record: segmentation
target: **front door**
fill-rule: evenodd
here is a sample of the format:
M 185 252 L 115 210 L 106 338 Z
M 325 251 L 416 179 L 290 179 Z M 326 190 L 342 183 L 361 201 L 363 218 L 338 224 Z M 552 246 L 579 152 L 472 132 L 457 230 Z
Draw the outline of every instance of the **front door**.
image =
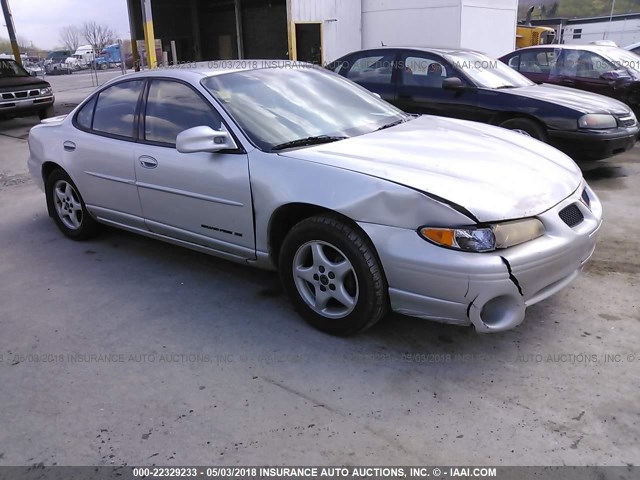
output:
M 447 90 L 443 88 L 443 82 L 446 78 L 457 77 L 466 82 L 463 76 L 450 64 L 440 57 L 431 54 L 419 52 L 410 52 L 402 55 L 398 64 L 398 81 L 396 106 L 407 112 L 421 114 L 427 114 L 471 120 L 478 120 L 477 102 L 478 97 L 477 90 L 470 85 L 471 88 L 462 90 Z
M 175 149 L 176 135 L 182 131 L 197 126 L 209 126 L 215 130 L 225 129 L 221 117 L 206 100 L 189 85 L 170 80 L 154 79 L 150 84 L 143 120 L 142 143 L 136 147 L 135 158 L 136 181 L 145 222 L 150 231 L 246 258 L 255 258 L 252 205 L 247 154 L 237 151 L 210 153 L 205 152 L 184 154 Z

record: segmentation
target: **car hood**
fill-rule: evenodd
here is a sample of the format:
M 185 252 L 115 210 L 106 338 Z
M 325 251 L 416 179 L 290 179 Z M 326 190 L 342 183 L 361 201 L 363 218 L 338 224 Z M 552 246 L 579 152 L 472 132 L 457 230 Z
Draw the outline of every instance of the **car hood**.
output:
M 597 113 L 626 114 L 632 111 L 624 103 L 606 96 L 583 91 L 577 89 L 547 84 L 544 84 L 508 89 L 499 90 L 504 93 L 548 102 L 573 109 L 583 113 Z
M 496 127 L 477 123 L 431 116 L 423 116 L 391 128 L 329 144 L 282 152 L 281 155 L 354 171 L 383 179 L 415 189 L 462 207 L 473 214 L 479 222 L 487 222 L 528 217 L 542 213 L 566 198 L 580 186 L 582 181 L 581 171 L 571 159 L 556 149 L 524 135 Z
M 40 78 L 31 76 L 17 76 L 15 77 L 6 77 L 0 78 L 0 91 L 6 91 L 15 90 L 15 87 L 26 88 L 45 88 L 51 86 Z

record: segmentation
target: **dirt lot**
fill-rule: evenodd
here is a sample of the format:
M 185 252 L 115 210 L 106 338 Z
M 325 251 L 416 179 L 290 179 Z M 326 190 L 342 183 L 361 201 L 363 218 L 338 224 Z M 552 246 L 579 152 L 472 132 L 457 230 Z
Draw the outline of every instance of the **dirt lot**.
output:
M 26 175 L 27 133 L 36 118 L 0 122 L 0 419 L 0 465 L 223 464 L 369 464 L 614 465 L 637 464 L 640 457 L 640 307 L 640 147 L 585 173 L 604 204 L 606 219 L 598 249 L 582 275 L 567 289 L 529 310 L 524 324 L 511 332 L 478 336 L 474 331 L 394 315 L 363 335 L 342 340 L 315 332 L 298 318 L 281 292 L 276 276 L 112 229 L 93 242 L 79 243 L 64 239 L 46 213 L 44 196 Z M 70 85 L 81 77 L 56 77 L 60 106 L 67 111 L 92 89 Z

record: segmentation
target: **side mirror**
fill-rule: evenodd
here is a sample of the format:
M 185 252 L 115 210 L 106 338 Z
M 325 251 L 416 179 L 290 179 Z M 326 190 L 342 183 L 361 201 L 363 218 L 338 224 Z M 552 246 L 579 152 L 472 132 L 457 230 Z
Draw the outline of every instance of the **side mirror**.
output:
M 178 134 L 176 141 L 176 149 L 182 153 L 187 153 L 206 152 L 215 153 L 224 150 L 233 150 L 238 148 L 234 140 L 228 132 L 215 130 L 208 126 L 200 126 L 188 129 Z
M 620 76 L 618 75 L 617 75 L 615 71 L 609 71 L 601 74 L 600 77 L 601 79 L 609 82 L 614 81 Z
M 465 86 L 460 78 L 456 77 L 451 77 L 444 79 L 442 83 L 442 88 L 446 90 L 461 90 L 465 88 Z

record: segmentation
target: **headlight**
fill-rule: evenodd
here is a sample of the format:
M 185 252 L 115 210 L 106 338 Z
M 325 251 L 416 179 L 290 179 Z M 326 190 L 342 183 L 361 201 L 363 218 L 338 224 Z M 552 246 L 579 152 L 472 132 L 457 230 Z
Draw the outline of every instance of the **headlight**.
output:
M 612 115 L 604 114 L 588 114 L 583 116 L 578 120 L 578 124 L 580 128 L 596 129 L 608 129 L 617 127 L 617 120 Z
M 419 229 L 420 235 L 425 239 L 437 245 L 469 252 L 486 252 L 511 247 L 534 239 L 543 235 L 545 231 L 543 224 L 538 219 L 527 219 L 500 223 L 482 227 L 445 228 L 437 227 L 423 227 Z
M 51 95 L 52 93 L 52 89 L 51 87 L 48 87 L 40 89 L 40 94 L 43 95 Z

